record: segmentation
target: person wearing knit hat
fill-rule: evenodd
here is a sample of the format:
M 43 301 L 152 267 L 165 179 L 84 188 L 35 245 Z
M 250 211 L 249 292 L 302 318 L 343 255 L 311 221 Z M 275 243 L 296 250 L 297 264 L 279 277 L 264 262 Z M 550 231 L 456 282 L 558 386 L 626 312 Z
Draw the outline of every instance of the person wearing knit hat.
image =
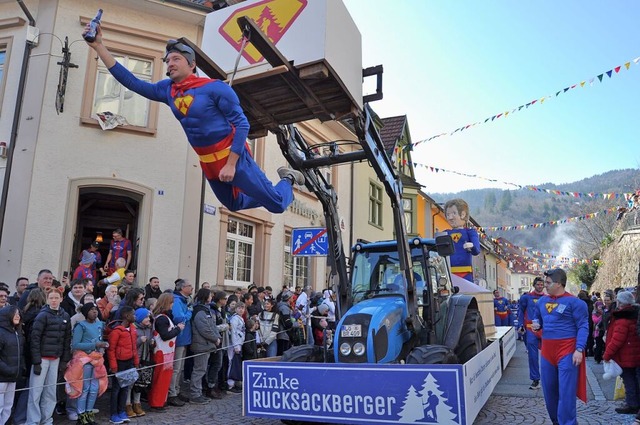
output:
M 108 385 L 105 366 L 101 352 L 108 347 L 108 343 L 102 340 L 104 325 L 98 318 L 98 308 L 96 304 L 89 302 L 80 307 L 80 311 L 86 319 L 80 321 L 73 329 L 71 347 L 74 353 L 73 358 L 64 374 L 69 395 L 77 395 L 72 399 L 76 401 L 75 405 L 78 417 L 78 423 L 95 423 L 93 408 L 98 397 L 106 391 Z M 67 403 L 67 409 L 70 403 L 68 398 Z
M 89 317 L 88 316 L 89 311 L 92 309 L 96 309 L 96 313 L 98 310 L 98 308 L 96 304 L 92 303 L 88 303 L 86 304 L 85 304 L 80 307 L 80 311 L 85 318 Z
M 73 279 L 90 279 L 95 285 L 95 276 L 92 271 L 92 268 L 96 261 L 96 257 L 95 254 L 91 253 L 86 250 L 82 251 L 82 256 L 78 266 L 74 271 L 73 275 Z
M 137 350 L 141 366 L 149 366 L 153 364 L 152 359 L 152 349 L 154 345 L 153 338 L 153 330 L 151 324 L 151 319 L 150 312 L 147 308 L 141 307 L 136 309 L 134 313 L 135 319 L 134 325 L 137 333 Z M 125 408 L 128 417 L 140 417 L 147 414 L 142 408 L 141 401 L 141 392 L 149 387 L 152 381 L 153 368 L 144 368 L 138 372 L 141 374 L 141 380 L 133 388 L 128 396 Z
M 201 167 L 216 197 L 228 210 L 235 211 L 263 207 L 273 213 L 282 214 L 294 200 L 293 185 L 305 185 L 305 178 L 301 172 L 287 167 L 280 167 L 277 172 L 281 181 L 274 185 L 254 160 L 246 142 L 250 128 L 249 122 L 233 89 L 224 81 L 196 76 L 196 59 L 194 49 L 181 40 L 168 40 L 164 60 L 169 78 L 153 83 L 140 80 L 115 59 L 103 42 L 102 31 L 98 25 L 95 40 L 87 43 L 97 54 L 111 75 L 120 83 L 130 90 L 148 99 L 164 103 L 170 107 L 174 115 L 182 125 L 189 143 L 199 157 Z M 85 33 L 91 29 L 87 24 Z
M 631 305 L 635 303 L 635 298 L 633 294 L 631 292 L 627 291 L 620 291 L 617 296 L 616 299 L 618 307 L 618 308 L 622 308 L 623 306 L 627 306 Z
M 76 309 L 76 313 L 70 318 L 71 324 L 72 329 L 74 329 L 77 323 L 86 320 L 87 317 L 85 313 L 83 313 L 82 308 L 85 304 L 91 304 L 95 305 L 98 309 L 98 313 L 97 320 L 103 321 L 103 319 L 100 310 L 95 301 L 93 294 L 88 293 L 83 295 L 80 299 L 80 305 Z
M 144 319 L 149 317 L 150 316 L 150 312 L 148 309 L 144 308 L 139 308 L 135 310 L 135 320 L 136 324 L 141 324 Z
M 640 380 L 636 372 L 638 364 L 638 354 L 640 350 L 640 338 L 635 330 L 638 320 L 638 307 L 635 303 L 635 298 L 631 292 L 622 290 L 617 295 L 617 308 L 613 311 L 611 320 L 607 329 L 604 355 L 603 359 L 606 363 L 613 359 L 622 369 L 622 378 L 625 389 L 625 404 L 614 409 L 618 414 L 636 414 L 640 408 Z

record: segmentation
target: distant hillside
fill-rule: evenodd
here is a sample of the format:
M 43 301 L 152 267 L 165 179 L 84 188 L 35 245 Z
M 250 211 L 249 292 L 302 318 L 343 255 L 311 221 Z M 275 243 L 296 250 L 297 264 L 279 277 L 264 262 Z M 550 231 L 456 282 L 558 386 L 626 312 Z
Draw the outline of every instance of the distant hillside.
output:
M 455 198 L 462 198 L 469 204 L 472 218 L 483 227 L 493 227 L 539 223 L 579 216 L 627 204 L 623 199 L 604 200 L 585 197 L 577 198 L 519 189 L 511 190 L 489 189 L 479 189 L 450 193 L 428 193 L 436 202 L 443 202 Z M 574 182 L 560 185 L 531 183 L 530 185 L 540 188 L 583 193 L 630 193 L 640 188 L 640 169 L 624 169 L 611 171 Z M 491 237 L 503 236 L 514 244 L 523 247 L 530 247 L 557 255 L 560 242 L 554 238 L 560 228 L 572 228 L 570 223 L 539 229 L 532 229 L 498 232 L 488 232 Z M 615 221 L 615 213 L 606 218 L 609 223 Z

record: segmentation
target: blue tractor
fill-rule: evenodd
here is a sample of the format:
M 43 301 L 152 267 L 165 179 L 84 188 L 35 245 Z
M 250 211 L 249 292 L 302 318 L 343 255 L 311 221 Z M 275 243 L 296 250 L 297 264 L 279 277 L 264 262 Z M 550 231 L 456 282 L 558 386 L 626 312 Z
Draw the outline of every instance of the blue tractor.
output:
M 324 149 L 309 146 L 294 125 L 281 126 L 276 133 L 281 150 L 291 165 L 305 174 L 307 188 L 317 195 L 323 207 L 329 243 L 330 284 L 338 296 L 337 314 L 339 318 L 332 350 L 315 346 L 293 347 L 284 354 L 283 361 L 330 361 L 344 363 L 403 363 L 426 364 L 464 363 L 486 347 L 484 328 L 477 301 L 473 296 L 457 294 L 457 288 L 453 287 L 447 259 L 454 249 L 450 236 L 444 234 L 431 239 L 417 238 L 407 240 L 402 206 L 402 188 L 400 179 L 385 151 L 368 105 L 365 105 L 364 111 L 354 123 L 355 132 L 362 150 L 344 153 L 334 145 Z M 384 185 L 392 206 L 396 239 L 382 242 L 358 242 L 352 249 L 352 258 L 348 269 L 338 219 L 336 194 L 319 169 L 330 165 L 355 161 L 368 161 Z

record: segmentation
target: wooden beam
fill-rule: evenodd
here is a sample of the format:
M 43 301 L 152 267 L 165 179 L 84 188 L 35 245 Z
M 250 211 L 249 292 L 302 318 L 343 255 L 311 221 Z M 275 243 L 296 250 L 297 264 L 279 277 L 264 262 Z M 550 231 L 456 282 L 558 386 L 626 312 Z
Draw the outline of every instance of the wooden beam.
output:
M 327 67 L 324 63 L 317 63 L 307 66 L 303 67 L 299 69 L 299 75 L 301 79 L 324 79 L 329 77 L 329 71 Z
M 288 68 L 284 65 L 280 65 L 280 66 L 272 68 L 268 70 L 263 72 L 245 76 L 241 77 L 236 77 L 234 80 L 233 85 L 234 89 L 235 87 L 244 83 L 269 77 L 275 75 L 283 73 L 288 72 Z

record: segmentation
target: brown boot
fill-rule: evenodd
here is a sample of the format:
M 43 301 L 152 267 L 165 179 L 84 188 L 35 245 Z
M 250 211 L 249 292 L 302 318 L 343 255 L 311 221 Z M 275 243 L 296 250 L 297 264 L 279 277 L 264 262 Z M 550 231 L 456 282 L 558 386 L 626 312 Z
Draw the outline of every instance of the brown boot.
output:
M 143 416 L 147 413 L 142 409 L 142 408 L 140 403 L 134 403 L 133 406 L 133 410 L 138 417 Z
M 131 418 L 136 417 L 137 415 L 134 411 L 131 404 L 126 404 L 126 408 L 125 411 L 128 417 Z

